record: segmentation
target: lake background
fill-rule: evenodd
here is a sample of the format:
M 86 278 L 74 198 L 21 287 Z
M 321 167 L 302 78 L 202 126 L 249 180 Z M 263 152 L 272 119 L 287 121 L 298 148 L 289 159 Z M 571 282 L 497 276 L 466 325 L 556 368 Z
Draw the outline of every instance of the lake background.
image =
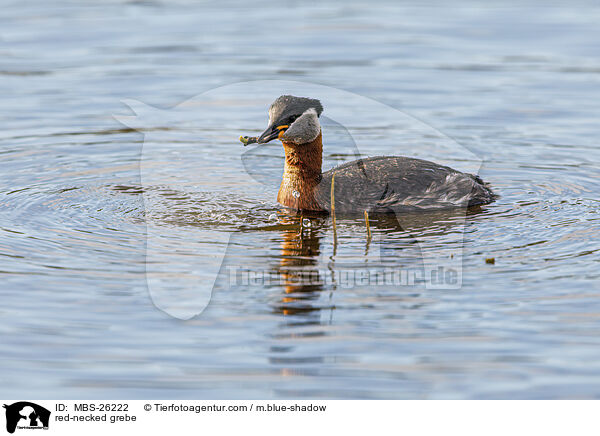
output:
M 599 195 L 600 7 L 593 2 L 577 2 L 570 7 L 534 2 L 511 6 L 470 2 L 396 5 L 392 2 L 296 4 L 205 2 L 4 2 L 0 10 L 0 231 L 0 398 L 380 398 L 600 398 L 600 208 Z M 401 227 L 383 220 L 373 223 L 374 244 L 367 248 L 363 221 L 338 219 L 339 245 L 334 256 L 329 218 L 311 219 L 299 235 L 298 218 L 284 215 L 274 202 L 283 163 L 280 144 L 247 150 L 236 139 L 241 134 L 256 134 L 267 125 L 264 100 L 223 99 L 195 125 L 155 115 L 144 122 L 145 133 L 128 128 L 113 117 L 133 115 L 123 100 L 142 102 L 165 111 L 216 88 L 253 80 L 299 81 L 343 90 L 385 103 L 431 128 L 409 134 L 378 128 L 368 112 L 347 127 L 362 131 L 372 148 L 357 150 L 363 155 L 394 154 L 426 156 L 462 169 L 464 158 L 441 151 L 435 135 L 441 132 L 481 159 L 480 175 L 500 196 L 498 201 L 467 217 L 463 237 L 458 242 L 454 230 L 461 217 L 450 215 L 414 217 Z M 429 289 L 419 283 L 409 286 L 313 284 L 287 276 L 285 283 L 233 283 L 218 278 L 210 305 L 198 316 L 182 322 L 153 305 L 147 282 L 148 233 L 157 234 L 153 264 L 177 275 L 183 257 L 220 266 L 216 252 L 227 250 L 226 261 L 254 271 L 280 271 L 290 266 L 311 274 L 382 265 L 411 269 L 423 267 L 420 249 L 462 249 L 462 288 L 451 290 Z M 324 120 L 324 170 L 357 157 L 345 128 Z M 172 183 L 141 180 L 145 167 Z M 202 235 L 227 235 L 223 241 L 207 247 Z M 249 172 L 254 183 L 238 175 Z

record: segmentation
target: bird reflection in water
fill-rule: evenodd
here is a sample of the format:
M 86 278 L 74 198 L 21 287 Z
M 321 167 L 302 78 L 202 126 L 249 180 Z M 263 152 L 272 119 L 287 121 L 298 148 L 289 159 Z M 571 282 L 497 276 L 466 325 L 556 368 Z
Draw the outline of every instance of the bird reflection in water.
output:
M 281 254 L 279 263 L 276 267 L 276 272 L 282 285 L 283 295 L 275 305 L 275 311 L 286 315 L 308 315 L 312 312 L 316 312 L 314 316 L 319 317 L 318 311 L 326 308 L 333 309 L 331 304 L 320 302 L 324 288 L 324 279 L 319 268 L 321 255 L 320 239 L 323 231 L 322 226 L 324 219 L 309 219 L 301 217 L 288 217 L 284 220 L 298 225 L 286 230 L 282 233 L 281 246 Z
M 337 286 L 336 279 L 340 271 L 372 267 L 376 268 L 415 269 L 423 269 L 422 248 L 428 249 L 428 255 L 436 255 L 439 250 L 445 257 L 449 248 L 455 248 L 458 255 L 462 247 L 462 238 L 447 244 L 431 244 L 424 246 L 417 243 L 427 238 L 444 240 L 448 234 L 455 232 L 463 226 L 465 215 L 472 216 L 481 212 L 480 207 L 461 211 L 440 211 L 433 213 L 406 215 L 400 217 L 385 215 L 374 215 L 371 223 L 374 233 L 374 238 L 369 249 L 370 240 L 364 232 L 364 258 L 346 255 L 341 259 L 337 259 L 335 246 L 332 251 L 321 248 L 321 238 L 331 230 L 331 220 L 327 218 L 304 218 L 305 225 L 301 225 L 302 217 L 285 217 L 283 221 L 287 221 L 287 225 L 281 236 L 281 254 L 273 272 L 278 278 L 283 294 L 274 306 L 276 312 L 285 315 L 298 315 L 316 312 L 316 317 L 321 315 L 317 312 L 327 309 L 331 310 L 330 321 L 334 307 L 333 296 Z M 363 224 L 358 220 L 346 219 L 343 225 L 348 232 Z M 419 287 L 423 286 L 422 280 L 411 284 Z M 389 282 L 385 288 L 395 287 Z

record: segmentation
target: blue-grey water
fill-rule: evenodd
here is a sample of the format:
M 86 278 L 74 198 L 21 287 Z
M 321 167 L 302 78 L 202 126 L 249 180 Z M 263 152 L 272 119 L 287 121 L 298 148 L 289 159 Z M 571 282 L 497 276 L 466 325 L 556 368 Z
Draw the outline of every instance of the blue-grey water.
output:
M 592 1 L 567 6 L 540 3 L 521 5 L 431 2 L 401 6 L 392 2 L 282 3 L 155 1 L 3 1 L 0 16 L 0 398 L 600 398 L 600 168 L 600 7 Z M 501 198 L 466 218 L 463 237 L 457 239 L 456 215 L 412 217 L 404 227 L 374 220 L 372 245 L 367 248 L 364 222 L 342 216 L 337 222 L 338 243 L 334 245 L 330 218 L 310 218 L 300 232 L 297 218 L 280 211 L 275 201 L 283 160 L 279 143 L 249 150 L 236 141 L 240 134 L 258 134 L 267 122 L 265 95 L 253 99 L 228 91 L 209 109 L 198 110 L 198 127 L 151 115 L 138 132 L 113 117 L 133 115 L 125 101 L 137 101 L 165 111 L 217 88 L 255 80 L 294 81 L 333 88 L 380 101 L 431 128 L 410 133 L 379 127 L 373 113 L 352 106 L 353 126 L 343 126 L 324 119 L 324 169 L 356 158 L 345 128 L 364 133 L 365 145 L 358 154 L 403 154 L 428 157 L 461 169 L 467 162 L 461 155 L 442 150 L 433 132 L 451 138 L 483 162 L 479 173 Z M 198 316 L 182 321 L 156 308 L 149 291 L 149 255 L 158 271 L 173 271 L 174 289 L 185 272 L 177 269 L 188 248 L 196 265 L 221 264 L 215 253 L 227 250 L 227 261 L 255 272 L 281 272 L 287 265 L 322 276 L 379 262 L 410 269 L 424 266 L 416 241 L 424 251 L 441 247 L 462 252 L 462 285 L 457 289 L 432 289 L 419 282 L 409 286 L 302 282 L 286 275 L 281 283 L 217 281 L 210 305 Z M 206 237 L 232 236 L 206 244 Z M 157 234 L 149 254 L 148 234 Z M 144 170 L 158 178 L 143 180 Z

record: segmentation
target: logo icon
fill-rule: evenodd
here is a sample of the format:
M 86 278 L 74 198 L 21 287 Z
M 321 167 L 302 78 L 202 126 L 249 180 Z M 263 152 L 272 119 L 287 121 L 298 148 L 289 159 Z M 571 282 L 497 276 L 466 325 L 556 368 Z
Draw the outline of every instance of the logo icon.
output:
M 6 428 L 9 433 L 14 433 L 16 429 L 48 429 L 50 416 L 51 412 L 43 407 L 31 402 L 22 401 L 7 405 L 2 405 L 6 410 Z

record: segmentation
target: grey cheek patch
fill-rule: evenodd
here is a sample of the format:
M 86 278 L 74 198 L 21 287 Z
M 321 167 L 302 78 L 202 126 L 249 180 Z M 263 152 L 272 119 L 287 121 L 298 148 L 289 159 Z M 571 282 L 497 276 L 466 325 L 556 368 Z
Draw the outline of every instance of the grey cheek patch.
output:
M 316 110 L 313 108 L 309 108 L 290 126 L 281 139 L 299 144 L 307 143 L 312 141 L 317 137 L 320 132 L 320 124 L 318 120 L 318 116 Z

